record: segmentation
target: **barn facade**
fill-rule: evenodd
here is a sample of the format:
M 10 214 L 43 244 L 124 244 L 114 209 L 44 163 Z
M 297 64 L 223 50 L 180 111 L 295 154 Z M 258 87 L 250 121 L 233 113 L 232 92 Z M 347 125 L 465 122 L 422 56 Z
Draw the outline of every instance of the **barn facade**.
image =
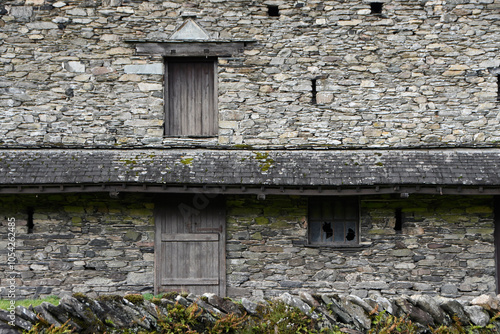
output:
M 2 230 L 0 258 L 9 263 L 9 222 L 15 220 L 15 268 L 1 267 L 3 286 L 14 276 L 19 297 L 83 292 L 92 295 L 107 293 L 185 291 L 235 297 L 269 297 L 288 291 L 329 292 L 364 296 L 425 293 L 463 298 L 497 293 L 500 174 L 498 79 L 500 75 L 498 5 L 494 0 L 473 1 L 245 1 L 142 1 L 112 0 L 92 1 L 8 0 L 0 6 L 0 136 L 0 214 Z

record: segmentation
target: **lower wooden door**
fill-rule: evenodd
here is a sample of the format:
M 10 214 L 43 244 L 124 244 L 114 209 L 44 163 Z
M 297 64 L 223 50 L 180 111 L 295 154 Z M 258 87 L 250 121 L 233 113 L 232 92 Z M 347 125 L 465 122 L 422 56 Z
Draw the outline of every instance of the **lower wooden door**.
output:
M 222 197 L 209 198 L 201 194 L 193 195 L 180 195 L 166 197 L 158 201 L 155 206 L 155 222 L 156 226 L 155 243 L 155 289 L 156 293 L 171 291 L 187 292 L 199 295 L 207 292 L 214 293 L 220 296 L 225 296 L 226 285 L 225 270 L 225 203 Z

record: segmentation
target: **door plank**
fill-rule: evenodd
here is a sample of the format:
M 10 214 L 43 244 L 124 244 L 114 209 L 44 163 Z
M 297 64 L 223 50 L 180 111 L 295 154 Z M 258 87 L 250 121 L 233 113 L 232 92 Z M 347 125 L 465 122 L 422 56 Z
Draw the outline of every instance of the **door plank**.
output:
M 192 278 L 186 277 L 184 278 L 163 278 L 162 281 L 162 285 L 175 285 L 179 286 L 196 285 L 218 285 L 220 281 L 219 278 Z
M 171 234 L 163 233 L 161 238 L 162 242 L 200 242 L 215 241 L 219 241 L 219 234 L 199 234 L 189 233 L 175 234 Z
M 165 199 L 159 203 L 155 210 L 156 234 L 155 239 L 156 245 L 155 258 L 156 262 L 155 291 L 159 292 L 168 291 L 182 291 L 200 294 L 207 292 L 225 296 L 226 287 L 225 258 L 225 216 L 224 201 L 222 197 L 211 199 L 205 204 L 194 201 L 200 198 L 195 195 L 177 195 Z M 184 211 L 179 209 L 180 204 L 190 205 L 197 208 L 198 212 L 188 217 Z

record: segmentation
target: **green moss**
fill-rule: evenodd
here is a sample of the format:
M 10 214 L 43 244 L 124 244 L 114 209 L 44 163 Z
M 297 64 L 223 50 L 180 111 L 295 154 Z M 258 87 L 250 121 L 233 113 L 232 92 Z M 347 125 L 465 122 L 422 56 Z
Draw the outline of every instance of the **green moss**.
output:
M 381 162 L 377 162 L 376 165 L 381 167 L 385 165 Z
M 191 165 L 194 159 L 195 158 L 184 158 L 186 159 L 182 159 L 180 162 L 185 165 Z
M 254 233 L 251 237 L 251 239 L 256 240 L 263 240 L 262 234 L 259 232 Z
M 125 160 L 121 160 L 127 165 L 133 165 L 137 164 L 137 161 L 135 160 L 131 160 L 127 159 Z
M 64 211 L 71 213 L 85 213 L 85 209 L 84 207 L 74 206 L 64 206 Z
M 238 207 L 236 208 L 231 208 L 228 213 L 229 213 L 229 215 L 241 216 L 256 215 L 260 213 L 260 210 L 256 208 L 252 207 Z
M 269 219 L 265 217 L 256 217 L 255 220 L 256 224 L 261 225 L 265 225 L 269 224 Z
M 276 221 L 271 223 L 269 226 L 272 228 L 283 228 L 288 227 L 291 225 L 285 220 L 277 219 Z
M 272 166 L 273 168 L 274 160 L 270 158 L 269 159 L 269 154 L 266 152 L 263 153 L 259 152 L 254 152 L 255 156 L 255 158 L 259 163 L 260 170 L 264 172 L 269 170 Z
M 165 298 L 171 300 L 175 300 L 176 298 L 179 294 L 177 292 L 171 291 L 173 292 L 168 292 L 164 294 L 163 294 L 162 298 Z
M 109 301 L 122 302 L 123 299 L 124 298 L 118 295 L 102 295 L 95 298 L 99 301 Z
M 245 144 L 237 144 L 233 146 L 234 148 L 241 149 L 251 149 L 252 147 L 251 145 Z
M 136 305 L 142 304 L 144 301 L 144 296 L 143 296 L 139 294 L 128 294 L 130 295 L 125 295 L 125 297 L 123 297 L 132 303 Z
M 472 214 L 481 214 L 481 213 L 485 214 L 489 214 L 493 213 L 493 211 L 492 207 L 486 206 L 471 206 L 466 209 L 466 212 Z

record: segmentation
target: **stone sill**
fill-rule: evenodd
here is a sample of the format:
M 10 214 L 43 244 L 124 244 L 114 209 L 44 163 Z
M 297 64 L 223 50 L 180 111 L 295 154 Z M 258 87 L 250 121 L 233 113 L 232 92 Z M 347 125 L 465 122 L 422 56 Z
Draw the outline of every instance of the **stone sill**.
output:
M 327 248 L 331 250 L 338 251 L 343 251 L 350 252 L 359 251 L 368 248 L 372 246 L 372 245 L 371 241 L 367 243 L 362 243 L 354 245 L 323 245 L 305 244 L 304 247 L 311 248 Z

